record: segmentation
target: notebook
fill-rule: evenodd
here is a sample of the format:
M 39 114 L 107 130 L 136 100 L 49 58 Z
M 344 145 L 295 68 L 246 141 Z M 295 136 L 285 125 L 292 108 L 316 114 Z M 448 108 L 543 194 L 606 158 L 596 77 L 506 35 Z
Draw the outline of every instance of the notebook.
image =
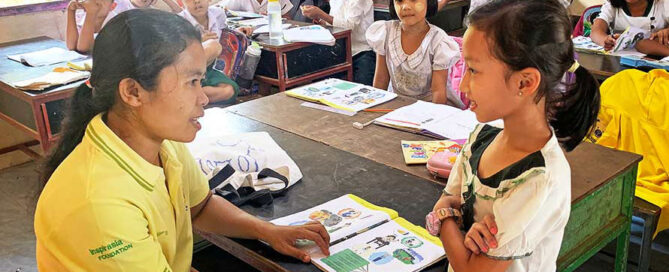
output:
M 621 64 L 633 67 L 644 67 L 642 66 L 650 67 L 658 69 L 662 69 L 669 70 L 669 57 L 666 57 L 660 60 L 657 60 L 644 57 L 634 56 L 622 56 L 620 62 Z
M 329 30 L 319 25 L 311 25 L 309 26 L 305 26 L 288 29 L 283 31 L 284 39 L 289 42 L 307 42 L 320 44 L 332 46 L 336 42 L 334 37 Z
M 63 62 L 70 61 L 78 59 L 86 58 L 87 56 L 78 53 L 74 51 L 69 51 L 65 49 L 57 47 L 53 47 L 48 49 L 32 52 L 22 54 L 10 55 L 6 56 L 10 59 L 33 67 L 42 66 Z
M 375 124 L 388 127 L 410 132 L 424 135 L 438 139 L 467 139 L 478 123 L 474 113 L 469 110 L 461 110 L 451 106 L 422 101 L 420 100 L 412 104 L 397 109 L 374 120 Z M 487 123 L 498 127 L 503 127 L 502 120 L 497 120 Z
M 380 272 L 395 271 L 400 272 L 418 271 L 445 258 L 445 253 L 440 240 L 436 237 L 430 235 L 424 228 L 417 226 L 398 216 L 396 211 L 372 204 L 352 194 L 348 194 L 301 212 L 277 219 L 271 222 L 277 225 L 301 225 L 311 221 L 318 221 L 322 223 L 330 235 L 330 256 L 326 257 L 314 243 L 309 241 L 302 241 L 297 245 L 310 254 L 313 264 L 323 271 L 332 272 L 344 272 L 355 271 Z
M 13 85 L 17 88 L 23 90 L 36 91 L 40 91 L 50 87 L 55 86 L 62 85 L 81 80 L 87 79 L 90 75 L 90 73 L 85 71 L 78 71 L 66 68 L 55 68 L 54 70 L 48 73 L 41 76 L 35 78 L 11 83 Z
M 284 92 L 289 96 L 313 102 L 317 102 L 339 109 L 353 112 L 357 112 L 389 101 L 397 97 L 397 94 L 372 87 L 335 78 L 331 78 Z
M 401 146 L 405 162 L 407 165 L 416 164 L 425 164 L 428 162 L 429 158 L 437 152 L 448 151 L 455 153 L 459 153 L 467 139 L 462 139 L 458 140 L 420 141 L 409 141 L 401 140 Z

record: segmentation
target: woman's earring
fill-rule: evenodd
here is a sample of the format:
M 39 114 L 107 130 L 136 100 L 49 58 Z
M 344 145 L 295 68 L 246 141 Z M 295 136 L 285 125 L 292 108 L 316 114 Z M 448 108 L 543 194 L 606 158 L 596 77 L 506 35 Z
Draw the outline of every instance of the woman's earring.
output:
M 519 91 L 518 94 L 518 96 L 523 96 L 523 92 L 521 91 Z

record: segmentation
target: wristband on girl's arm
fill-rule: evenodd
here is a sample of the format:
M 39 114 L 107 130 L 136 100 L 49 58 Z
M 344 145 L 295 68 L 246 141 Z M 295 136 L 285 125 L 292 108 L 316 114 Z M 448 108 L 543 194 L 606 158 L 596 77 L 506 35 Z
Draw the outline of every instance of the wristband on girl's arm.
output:
M 453 218 L 458 225 L 462 227 L 463 222 L 462 215 L 459 209 L 447 208 L 441 208 L 435 211 L 430 212 L 426 217 L 426 228 L 430 234 L 434 236 L 438 236 L 441 228 L 441 223 L 445 220 L 449 218 Z

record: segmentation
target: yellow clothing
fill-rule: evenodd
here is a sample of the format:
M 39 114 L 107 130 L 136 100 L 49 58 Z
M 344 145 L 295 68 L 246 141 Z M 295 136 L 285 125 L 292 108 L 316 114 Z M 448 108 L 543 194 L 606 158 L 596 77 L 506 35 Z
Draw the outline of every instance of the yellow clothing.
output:
M 100 114 L 89 123 L 82 141 L 54 172 L 40 196 L 35 214 L 36 254 L 39 271 L 190 271 L 193 242 L 190 209 L 205 199 L 209 190 L 207 180 L 199 170 L 193 158 L 183 143 L 166 141 L 161 144 L 160 157 L 164 168 L 153 165 L 143 159 L 106 126 Z
M 637 153 L 644 157 L 639 165 L 635 195 L 662 208 L 656 234 L 660 231 L 669 228 L 669 176 L 667 172 L 669 168 L 669 108 L 669 73 L 664 70 L 653 70 L 648 73 L 633 69 L 627 69 L 606 80 L 601 86 L 601 106 L 597 126 L 591 138 L 598 144 L 621 150 Z

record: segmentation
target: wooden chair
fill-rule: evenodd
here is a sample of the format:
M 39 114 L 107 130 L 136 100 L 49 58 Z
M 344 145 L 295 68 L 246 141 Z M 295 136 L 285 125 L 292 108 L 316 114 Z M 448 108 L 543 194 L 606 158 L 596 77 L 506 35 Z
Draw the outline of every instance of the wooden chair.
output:
M 661 210 L 658 206 L 652 204 L 638 197 L 634 198 L 633 215 L 641 218 L 644 220 L 643 231 L 642 233 L 640 247 L 638 263 L 638 272 L 644 272 L 649 271 L 650 261 L 650 257 L 652 249 L 653 235 L 655 233 Z
M 232 29 L 225 28 L 222 31 L 219 41 L 222 46 L 222 50 L 221 53 L 216 61 L 214 68 L 220 71 L 233 80 L 235 80 L 239 73 L 244 57 L 244 55 L 249 44 L 249 40 L 244 34 Z

